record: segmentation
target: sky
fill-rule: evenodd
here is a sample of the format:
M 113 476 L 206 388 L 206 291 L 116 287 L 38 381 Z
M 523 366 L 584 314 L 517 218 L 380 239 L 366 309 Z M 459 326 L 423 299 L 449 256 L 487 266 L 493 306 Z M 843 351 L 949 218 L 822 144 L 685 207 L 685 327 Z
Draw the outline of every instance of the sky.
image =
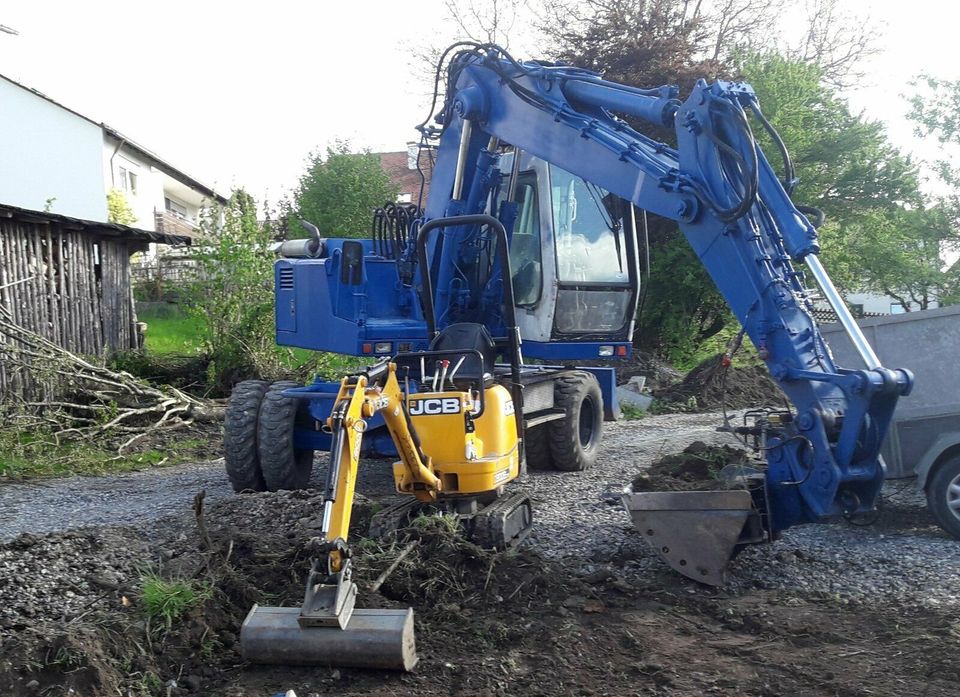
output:
M 429 105 L 423 62 L 415 57 L 426 47 L 441 44 L 456 31 L 445 15 L 443 0 L 371 0 L 348 2 L 274 0 L 269 3 L 166 0 L 161 5 L 113 0 L 33 0 L 0 6 L 0 23 L 19 32 L 17 36 L 0 33 L 0 72 L 97 121 L 105 122 L 192 176 L 223 191 L 240 184 L 259 197 L 274 201 L 296 184 L 309 153 L 342 138 L 375 151 L 403 150 Z M 920 157 L 936 157 L 936 147 L 913 138 L 902 94 L 910 92 L 909 81 L 923 71 L 948 79 L 960 79 L 960 64 L 955 57 L 955 28 L 960 10 L 941 0 L 844 0 L 852 14 L 868 16 L 884 29 L 880 54 L 864 64 L 868 74 L 860 87 L 845 95 L 855 109 L 887 123 L 892 142 Z M 783 17 L 784 29 L 790 31 L 793 17 Z

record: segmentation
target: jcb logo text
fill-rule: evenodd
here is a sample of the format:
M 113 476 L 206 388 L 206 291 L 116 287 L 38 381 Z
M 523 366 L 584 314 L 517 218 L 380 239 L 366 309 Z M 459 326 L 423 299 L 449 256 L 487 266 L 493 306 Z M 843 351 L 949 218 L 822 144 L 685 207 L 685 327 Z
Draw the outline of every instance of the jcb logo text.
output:
M 453 414 L 461 412 L 461 400 L 458 398 L 428 398 L 411 401 L 410 408 L 410 415 L 428 415 Z

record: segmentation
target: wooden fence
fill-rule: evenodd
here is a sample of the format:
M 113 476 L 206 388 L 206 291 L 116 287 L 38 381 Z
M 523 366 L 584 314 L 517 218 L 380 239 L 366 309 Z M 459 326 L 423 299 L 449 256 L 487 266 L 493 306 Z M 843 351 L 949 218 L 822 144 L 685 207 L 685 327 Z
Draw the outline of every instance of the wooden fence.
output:
M 120 226 L 97 223 L 0 206 L 0 307 L 13 322 L 75 353 L 99 356 L 137 347 L 138 339 L 130 273 L 130 255 L 145 248 L 149 239 L 170 242 L 161 235 Z M 0 333 L 0 402 L 5 395 L 30 393 L 33 382 L 28 372 L 10 362 L 11 339 Z

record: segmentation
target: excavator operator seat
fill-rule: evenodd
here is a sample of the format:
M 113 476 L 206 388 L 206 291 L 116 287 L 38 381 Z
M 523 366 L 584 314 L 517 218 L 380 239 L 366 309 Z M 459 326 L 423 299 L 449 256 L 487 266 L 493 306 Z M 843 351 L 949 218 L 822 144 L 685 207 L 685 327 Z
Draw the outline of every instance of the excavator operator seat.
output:
M 449 357 L 451 369 L 464 357 L 463 363 L 454 375 L 454 384 L 462 390 L 471 385 L 478 387 L 488 387 L 493 381 L 494 366 L 497 353 L 495 342 L 484 325 L 476 323 L 454 323 L 442 329 L 430 344 L 430 351 L 451 351 L 476 350 L 482 355 L 482 362 L 473 354 L 452 353 Z

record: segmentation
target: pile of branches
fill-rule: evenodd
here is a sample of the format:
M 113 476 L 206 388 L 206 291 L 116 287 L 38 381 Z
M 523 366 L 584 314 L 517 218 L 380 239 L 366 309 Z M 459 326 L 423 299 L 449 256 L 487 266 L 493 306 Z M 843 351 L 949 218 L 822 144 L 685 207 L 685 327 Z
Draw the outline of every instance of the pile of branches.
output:
M 96 440 L 116 448 L 119 455 L 146 435 L 186 427 L 197 421 L 209 421 L 220 417 L 216 409 L 209 403 L 187 394 L 174 387 L 153 385 L 126 372 L 112 369 L 95 359 L 83 357 L 14 322 L 8 310 L 0 306 L 0 362 L 9 382 L 13 377 L 32 388 L 25 391 L 30 397 L 19 396 L 16 390 L 8 389 L 0 401 L 0 413 L 7 412 L 5 420 L 16 419 L 18 429 L 40 428 L 50 432 L 57 444 L 72 440 Z

